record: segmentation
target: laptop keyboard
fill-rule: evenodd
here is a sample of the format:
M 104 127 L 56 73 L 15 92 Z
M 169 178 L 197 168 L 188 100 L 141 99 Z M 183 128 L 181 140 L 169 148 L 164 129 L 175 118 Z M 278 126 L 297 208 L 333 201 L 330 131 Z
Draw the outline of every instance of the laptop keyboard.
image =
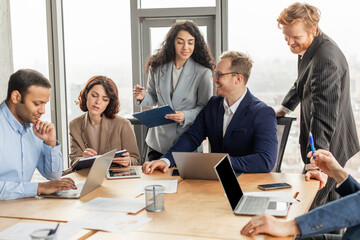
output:
M 269 203 L 269 198 L 265 197 L 249 196 L 247 196 L 245 202 L 245 203 L 239 211 L 239 213 L 246 214 L 252 214 L 250 215 L 257 214 L 261 214 L 265 212 Z

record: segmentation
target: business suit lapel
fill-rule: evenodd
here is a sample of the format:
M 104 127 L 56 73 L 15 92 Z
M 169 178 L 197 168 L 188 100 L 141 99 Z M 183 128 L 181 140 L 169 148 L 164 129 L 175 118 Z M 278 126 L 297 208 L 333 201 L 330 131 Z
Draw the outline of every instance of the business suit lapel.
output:
M 227 128 L 224 138 L 223 144 L 223 148 L 230 140 L 230 137 L 233 130 L 234 129 L 237 127 L 242 120 L 246 114 L 249 106 L 251 102 L 253 97 L 249 90 L 247 90 L 247 92 L 243 100 L 242 100 L 235 113 Z
M 105 153 L 111 149 L 108 149 L 111 132 L 111 119 L 109 119 L 104 116 L 102 118 L 100 130 L 100 139 L 99 148 L 98 152 Z
M 171 61 L 168 63 L 163 65 L 160 70 L 159 82 L 157 88 L 158 93 L 161 97 L 164 103 L 165 104 L 170 106 L 173 108 L 172 102 L 170 98 L 171 87 L 172 67 L 172 61 Z
M 309 47 L 306 51 L 302 58 L 299 54 L 298 61 L 298 81 L 297 79 L 298 94 L 302 100 L 302 95 L 305 83 L 306 83 L 307 77 L 304 75 L 307 74 L 306 67 L 307 69 L 312 59 L 319 47 L 324 41 L 326 37 L 326 35 L 324 34 L 318 35 L 320 36 L 315 37 L 313 41 Z
M 88 148 L 89 146 L 90 148 L 94 145 L 93 144 L 91 141 L 92 137 L 90 136 L 89 135 L 89 131 L 87 131 L 87 129 L 90 123 L 89 121 L 88 112 L 86 112 L 83 119 L 81 127 L 81 137 L 83 141 L 84 145 L 85 146 L 80 146 L 84 149 Z
M 176 87 L 173 93 L 172 99 L 172 103 L 174 107 L 174 108 L 178 108 L 181 103 L 185 100 L 186 100 L 186 94 L 193 85 L 192 83 L 194 79 L 194 66 L 195 62 L 190 57 L 185 64 L 179 79 Z
M 219 102 L 219 106 L 217 108 L 217 114 L 216 125 L 217 129 L 216 133 L 218 133 L 219 137 L 218 135 L 219 142 L 221 138 L 221 143 L 223 140 L 223 123 L 224 115 L 225 109 L 224 111 L 223 101 L 225 101 L 224 97 L 221 102 L 220 100 Z

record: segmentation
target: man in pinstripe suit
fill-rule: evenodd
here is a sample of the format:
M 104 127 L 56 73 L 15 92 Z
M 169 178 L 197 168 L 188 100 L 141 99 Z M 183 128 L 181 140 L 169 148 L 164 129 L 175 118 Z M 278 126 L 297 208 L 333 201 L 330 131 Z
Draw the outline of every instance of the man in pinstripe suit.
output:
M 278 19 L 278 25 L 283 33 L 292 53 L 298 54 L 298 78 L 282 102 L 282 108 L 277 112 L 277 116 L 283 116 L 292 111 L 301 103 L 300 136 L 299 140 L 302 158 L 305 164 L 310 163 L 306 155 L 310 151 L 309 142 L 309 131 L 313 135 L 316 148 L 330 150 L 343 167 L 347 160 L 359 151 L 359 142 L 350 100 L 350 91 L 349 68 L 345 57 L 335 42 L 321 31 L 318 25 L 320 18 L 320 11 L 315 7 L 305 3 L 294 3 L 282 11 Z M 331 178 L 327 182 L 327 175 L 317 170 L 309 170 L 306 174 L 306 179 L 315 178 L 321 181 L 320 187 L 322 188 L 318 193 L 313 203 L 312 208 L 322 205 L 339 197 L 334 191 L 335 181 Z

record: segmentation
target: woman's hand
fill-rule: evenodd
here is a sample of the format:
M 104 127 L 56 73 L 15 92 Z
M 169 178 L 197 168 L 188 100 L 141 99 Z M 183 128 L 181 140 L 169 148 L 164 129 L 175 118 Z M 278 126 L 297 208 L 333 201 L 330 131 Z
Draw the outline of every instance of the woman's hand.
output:
M 183 111 L 176 111 L 176 113 L 174 114 L 168 114 L 164 117 L 167 119 L 169 119 L 173 120 L 178 123 L 182 123 L 185 119 L 185 115 Z
M 128 152 L 126 152 L 122 154 L 122 157 L 118 157 L 113 159 L 113 163 L 115 163 L 125 167 L 129 166 L 131 162 L 130 155 L 130 153 Z
M 145 88 L 137 84 L 137 85 L 134 86 L 133 93 L 134 96 L 137 100 L 142 101 L 144 99 L 145 93 Z
M 90 148 L 86 148 L 83 153 L 83 157 L 85 158 L 92 157 L 97 155 L 97 152 L 94 150 Z

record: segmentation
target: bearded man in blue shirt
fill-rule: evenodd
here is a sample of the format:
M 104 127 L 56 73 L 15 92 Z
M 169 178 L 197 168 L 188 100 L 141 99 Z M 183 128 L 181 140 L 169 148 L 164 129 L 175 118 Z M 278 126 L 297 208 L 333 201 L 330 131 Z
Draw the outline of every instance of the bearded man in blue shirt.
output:
M 45 112 L 45 105 L 49 100 L 51 86 L 49 80 L 45 78 L 42 74 L 34 70 L 22 69 L 11 75 L 8 85 L 7 99 L 0 104 L 0 196 L 0 200 L 4 200 L 31 197 L 42 194 L 50 194 L 60 190 L 76 189 L 73 179 L 67 178 L 60 179 L 62 172 L 62 155 L 60 149 L 60 144 L 56 139 L 56 132 L 53 124 L 40 120 L 40 118 Z M 34 182 L 30 182 L 36 167 L 40 173 L 50 181 L 40 183 Z

